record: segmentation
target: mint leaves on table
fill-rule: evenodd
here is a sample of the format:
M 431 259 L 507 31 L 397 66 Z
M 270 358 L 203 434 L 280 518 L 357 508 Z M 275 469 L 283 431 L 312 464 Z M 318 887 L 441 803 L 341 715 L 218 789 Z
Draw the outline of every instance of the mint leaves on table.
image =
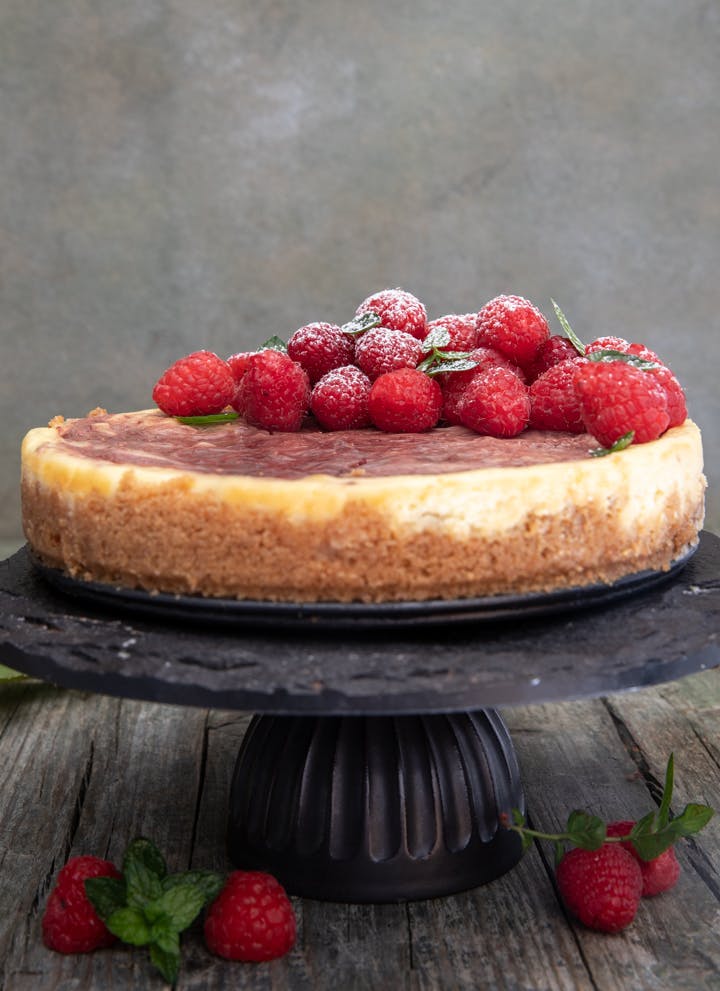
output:
M 139 947 L 147 946 L 153 963 L 166 981 L 172 985 L 176 983 L 180 962 L 180 934 L 192 924 L 205 905 L 214 900 L 223 886 L 224 878 L 216 872 L 198 870 L 169 874 L 162 854 L 150 840 L 140 837 L 131 842 L 123 859 L 122 878 L 98 877 L 85 880 L 85 890 L 96 911 L 109 930 L 123 942 Z
M 608 836 L 606 823 L 602 818 L 581 810 L 572 811 L 568 817 L 564 831 L 560 833 L 546 833 L 529 828 L 522 813 L 518 810 L 513 810 L 511 822 L 509 818 L 504 825 L 520 835 L 524 849 L 530 847 L 535 839 L 554 841 L 558 857 L 562 855 L 565 843 L 588 850 L 598 850 L 604 843 L 630 842 L 641 859 L 647 861 L 655 859 L 679 839 L 698 833 L 710 821 L 715 811 L 708 806 L 697 803 L 690 803 L 676 816 L 671 816 L 671 805 L 674 780 L 674 757 L 671 753 L 667 764 L 663 791 L 659 807 L 636 821 L 626 836 Z

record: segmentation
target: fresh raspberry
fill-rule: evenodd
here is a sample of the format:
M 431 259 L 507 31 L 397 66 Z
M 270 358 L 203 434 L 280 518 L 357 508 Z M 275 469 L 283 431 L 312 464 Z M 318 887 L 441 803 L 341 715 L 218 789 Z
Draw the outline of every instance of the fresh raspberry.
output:
M 230 367 L 234 377 L 235 381 L 239 384 L 244 376 L 249 366 L 250 360 L 256 352 L 240 352 L 229 356 L 226 361 Z
M 96 949 L 112 945 L 116 940 L 103 923 L 85 893 L 84 882 L 87 878 L 100 877 L 120 878 L 121 874 L 111 862 L 92 856 L 78 856 L 70 860 L 59 872 L 55 886 L 50 893 L 42 919 L 43 941 L 48 948 L 64 954 L 91 952 Z
M 325 374 L 335 368 L 351 364 L 353 360 L 355 348 L 354 338 L 344 333 L 338 325 L 322 322 L 315 322 L 304 326 L 295 331 L 290 338 L 287 345 L 288 355 L 303 367 L 307 373 L 311 384 L 316 383 Z
M 206 945 L 211 952 L 226 959 L 250 962 L 268 961 L 285 955 L 293 947 L 296 937 L 296 921 L 292 905 L 283 887 L 275 878 L 264 872 L 238 870 L 230 873 L 221 892 L 209 908 L 204 923 L 204 934 Z
M 535 380 L 529 388 L 531 407 L 529 426 L 535 429 L 564 431 L 574 433 L 583 433 L 585 429 L 581 403 L 574 387 L 574 378 L 578 362 L 587 360 L 578 355 L 552 366 Z
M 358 368 L 353 365 L 348 365 L 328 372 L 316 383 L 311 394 L 310 409 L 321 426 L 328 430 L 345 430 L 362 428 L 371 425 L 368 409 L 368 399 L 371 386 L 370 379 Z
M 413 368 L 401 368 L 381 375 L 372 385 L 368 400 L 369 412 L 372 423 L 379 429 L 388 432 L 403 432 L 416 433 L 431 429 L 437 424 L 442 406 L 442 391 L 436 380 Z
M 523 371 L 498 351 L 492 348 L 479 347 L 471 351 L 469 358 L 475 362 L 474 368 L 461 371 L 439 373 L 437 377 L 443 392 L 443 404 L 442 417 L 444 421 L 450 424 L 457 424 L 461 423 L 458 409 L 466 388 L 475 376 L 492 367 L 503 367 L 511 371 L 524 383 L 525 377 Z
M 356 316 L 366 312 L 373 312 L 379 314 L 381 326 L 390 329 L 404 331 L 421 340 L 427 335 L 427 315 L 425 307 L 414 295 L 401 289 L 385 289 L 366 298 L 357 309 Z
M 477 345 L 477 313 L 471 313 L 467 314 L 450 314 L 430 321 L 427 325 L 427 334 L 439 327 L 445 328 L 450 335 L 450 339 L 445 350 L 460 351 L 472 351 Z
M 269 430 L 290 432 L 299 430 L 309 407 L 310 391 L 308 376 L 304 369 L 283 352 L 271 349 L 265 349 L 253 355 L 233 402 L 233 406 L 253 425 Z
M 631 923 L 637 911 L 642 891 L 642 876 L 640 867 L 634 857 L 619 844 L 605 844 L 596 850 L 588 850 L 576 847 L 564 854 L 557 868 L 556 877 L 560 894 L 567 908 L 587 927 L 609 933 L 619 931 Z
M 660 382 L 665 392 L 669 419 L 669 427 L 679 426 L 684 422 L 688 414 L 684 392 L 678 380 L 669 368 L 663 364 L 658 367 L 648 370 L 648 374 L 655 376 Z
M 494 347 L 520 366 L 526 367 L 532 364 L 540 347 L 550 336 L 550 330 L 546 319 L 539 309 L 526 299 L 515 295 L 501 295 L 491 300 L 480 309 L 477 317 L 478 345 Z
M 230 365 L 212 352 L 202 350 L 188 355 L 180 359 L 167 369 L 155 384 L 152 395 L 153 400 L 162 411 L 170 416 L 195 416 L 219 413 L 231 403 L 236 389 L 236 383 Z
M 669 417 L 665 392 L 658 378 L 638 368 L 620 361 L 588 361 L 575 365 L 574 386 L 579 396 L 586 428 L 604 448 L 610 448 L 621 436 L 634 431 L 634 443 L 644 443 L 658 438 L 668 427 Z
M 569 339 L 561 335 L 553 335 L 541 344 L 532 363 L 527 369 L 528 378 L 531 383 L 551 367 L 568 360 L 576 360 L 582 357 Z
M 673 847 L 670 847 L 657 857 L 648 861 L 641 859 L 631 841 L 625 841 L 620 845 L 628 850 L 638 862 L 642 876 L 642 897 L 651 897 L 670 889 L 676 884 L 680 873 L 680 866 Z M 635 824 L 632 820 L 608 822 L 607 829 L 607 836 L 627 836 Z
M 497 367 L 488 369 L 473 378 L 466 388 L 458 406 L 458 415 L 463 425 L 479 433 L 501 438 L 514 437 L 523 431 L 528 424 L 530 412 L 530 400 L 527 388 L 517 375 L 507 368 Z
M 355 364 L 373 381 L 381 375 L 402 367 L 415 368 L 423 356 L 422 345 L 417 338 L 408 333 L 381 327 L 369 329 L 360 337 L 355 346 Z

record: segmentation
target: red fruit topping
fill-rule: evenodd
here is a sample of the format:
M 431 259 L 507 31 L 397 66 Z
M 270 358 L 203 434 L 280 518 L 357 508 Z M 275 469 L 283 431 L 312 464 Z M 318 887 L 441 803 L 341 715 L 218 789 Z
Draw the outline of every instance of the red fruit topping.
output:
M 84 886 L 84 879 L 98 877 L 120 878 L 121 874 L 111 862 L 92 856 L 80 856 L 71 859 L 58 874 L 56 885 L 50 893 L 42 919 L 43 942 L 48 948 L 64 954 L 91 952 L 96 949 L 112 945 L 116 940 L 97 914 L 86 894 Z
M 684 392 L 678 380 L 669 368 L 663 365 L 656 368 L 648 370 L 648 374 L 654 375 L 660 382 L 665 392 L 669 419 L 669 427 L 679 426 L 684 422 L 688 414 Z
M 287 346 L 288 355 L 305 369 L 312 385 L 318 381 L 323 375 L 332 370 L 352 363 L 355 349 L 355 342 L 351 336 L 344 333 L 339 326 L 322 322 L 315 322 L 300 328 L 290 337 Z
M 553 430 L 580 433 L 585 431 L 581 402 L 573 384 L 578 361 L 585 361 L 578 354 L 576 358 L 571 358 L 554 365 L 540 375 L 532 384 L 529 389 L 531 408 L 529 423 L 530 427 L 542 430 Z
M 223 889 L 208 910 L 204 924 L 204 934 L 206 945 L 211 952 L 226 959 L 250 962 L 261 962 L 281 957 L 293 947 L 296 937 L 296 921 L 292 905 L 283 887 L 273 876 L 262 872 L 237 870 L 230 874 Z
M 230 365 L 212 352 L 201 350 L 188 355 L 180 359 L 167 369 L 155 384 L 152 395 L 153 400 L 164 413 L 171 416 L 199 416 L 219 413 L 231 403 L 236 389 L 236 383 Z
M 426 336 L 427 328 L 427 316 L 425 307 L 414 295 L 401 289 L 385 289 L 366 298 L 357 309 L 356 316 L 369 311 L 379 314 L 381 326 L 395 330 L 404 331 L 421 340 Z
M 475 376 L 466 387 L 457 409 L 461 423 L 476 432 L 500 438 L 514 437 L 523 431 L 528 424 L 530 413 L 530 400 L 527 388 L 514 372 L 506 368 L 496 367 L 490 368 Z
M 634 919 L 640 900 L 642 888 L 642 877 L 641 870 L 635 858 L 619 844 L 606 844 L 593 851 L 576 847 L 564 854 L 557 868 L 556 875 L 560 894 L 568 910 L 589 928 L 610 933 L 623 929 Z
M 370 418 L 368 410 L 368 400 L 371 384 L 370 379 L 358 368 L 352 365 L 347 365 L 329 372 L 319 380 L 312 391 L 310 409 L 321 426 L 328 430 L 345 430 L 362 428 L 370 425 Z
M 642 897 L 651 897 L 670 889 L 676 884 L 680 873 L 680 866 L 673 847 L 670 847 L 657 857 L 648 861 L 641 859 L 631 841 L 625 841 L 620 845 L 629 851 L 638 862 L 642 876 Z M 607 828 L 607 836 L 627 836 L 635 824 L 632 820 L 609 822 Z
M 249 366 L 250 360 L 256 352 L 240 352 L 227 357 L 227 363 L 230 367 L 236 382 L 239 383 L 242 379 Z
M 634 443 L 644 443 L 658 438 L 668 427 L 669 417 L 665 392 L 658 378 L 638 368 L 620 361 L 589 361 L 576 364 L 573 384 L 580 399 L 586 428 L 604 448 L 609 448 L 620 438 L 631 431 L 634 431 Z
M 501 295 L 491 300 L 482 307 L 477 316 L 478 345 L 493 347 L 500 351 L 511 360 L 524 367 L 531 365 L 542 343 L 550 337 L 550 330 L 546 318 L 528 299 L 513 295 Z
M 442 405 L 442 391 L 436 380 L 413 368 L 401 368 L 381 375 L 373 384 L 370 391 L 368 403 L 371 421 L 378 428 L 387 432 L 405 432 L 416 433 L 431 429 L 438 422 Z
M 402 367 L 415 368 L 423 356 L 422 345 L 417 338 L 405 332 L 379 327 L 366 331 L 357 342 L 355 348 L 355 363 L 372 381 L 383 374 Z
M 442 417 L 445 422 L 452 424 L 457 424 L 461 423 L 458 408 L 461 400 L 468 385 L 475 376 L 490 368 L 497 367 L 503 367 L 514 373 L 524 383 L 524 374 L 520 368 L 514 364 L 493 348 L 480 347 L 475 349 L 470 354 L 470 358 L 476 363 L 472 369 L 454 372 L 440 373 L 437 377 L 443 392 L 443 404 Z
M 308 376 L 302 367 L 281 351 L 266 349 L 253 355 L 232 404 L 253 425 L 269 430 L 290 432 L 299 430 L 303 419 L 309 408 L 310 392 Z
M 527 370 L 530 382 L 536 380 L 539 376 L 552 367 L 567 360 L 576 360 L 582 357 L 569 339 L 561 335 L 553 335 L 541 344 L 532 365 Z
M 427 334 L 439 327 L 446 328 L 451 338 L 444 349 L 452 351 L 471 351 L 477 345 L 477 314 L 472 312 L 467 314 L 450 314 L 428 322 L 427 327 Z

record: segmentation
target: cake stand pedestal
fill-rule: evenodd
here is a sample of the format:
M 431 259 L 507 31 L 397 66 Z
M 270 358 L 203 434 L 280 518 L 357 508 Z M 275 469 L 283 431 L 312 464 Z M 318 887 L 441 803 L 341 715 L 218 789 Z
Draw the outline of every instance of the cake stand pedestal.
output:
M 501 816 L 524 804 L 513 744 L 496 708 L 505 706 L 595 696 L 661 683 L 720 663 L 720 538 L 703 532 L 698 551 L 679 573 L 622 599 L 569 603 L 565 612 L 545 616 L 533 610 L 504 621 L 447 617 L 437 623 L 418 615 L 395 624 L 385 616 L 377 628 L 353 617 L 333 625 L 301 609 L 273 625 L 247 621 L 195 622 L 191 609 L 181 618 L 155 620 L 145 611 L 138 618 L 125 603 L 117 608 L 60 592 L 39 575 L 26 548 L 0 565 L 0 642 L 3 664 L 70 688 L 168 703 L 256 711 L 237 760 L 230 799 L 228 842 L 231 859 L 239 866 L 271 870 L 293 894 L 332 900 L 381 902 L 437 896 L 483 884 L 511 868 L 521 855 L 517 836 L 502 828 Z

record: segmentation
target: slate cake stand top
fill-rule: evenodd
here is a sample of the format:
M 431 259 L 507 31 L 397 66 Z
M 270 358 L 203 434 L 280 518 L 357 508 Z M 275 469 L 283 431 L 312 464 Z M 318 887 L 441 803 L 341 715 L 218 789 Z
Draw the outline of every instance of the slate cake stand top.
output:
M 653 685 L 720 664 L 720 537 L 703 531 L 697 551 L 684 566 L 665 580 L 630 590 L 631 594 L 566 602 L 562 609 L 538 610 L 536 597 L 524 613 L 521 601 L 506 618 L 449 616 L 424 624 L 421 613 L 393 624 L 391 611 L 379 624 L 327 621 L 280 613 L 277 622 L 220 622 L 194 617 L 192 609 L 156 618 L 125 604 L 120 608 L 65 594 L 39 573 L 26 547 L 0 564 L 0 658 L 16 670 L 71 688 L 160 702 L 284 714 L 344 715 L 448 712 L 594 696 Z

